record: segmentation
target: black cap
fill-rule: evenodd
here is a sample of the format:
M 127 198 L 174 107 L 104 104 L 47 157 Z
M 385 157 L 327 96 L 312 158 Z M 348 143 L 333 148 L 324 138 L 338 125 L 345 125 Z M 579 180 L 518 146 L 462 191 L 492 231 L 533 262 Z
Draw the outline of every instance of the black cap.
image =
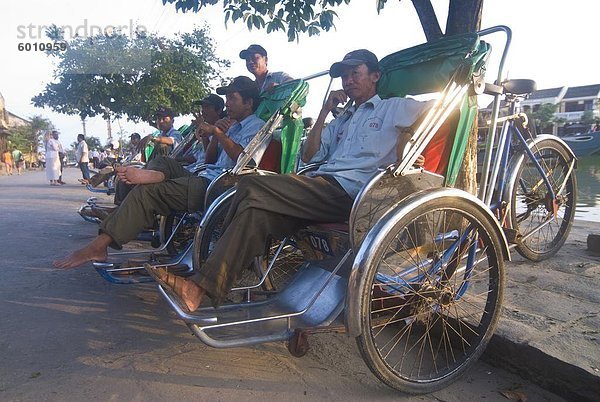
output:
M 263 56 L 267 56 L 267 52 L 261 45 L 255 44 L 251 44 L 247 49 L 243 50 L 238 54 L 241 59 L 245 59 L 250 55 L 257 53 Z
M 198 101 L 194 102 L 194 104 L 199 105 L 209 104 L 214 106 L 216 110 L 223 110 L 224 108 L 224 103 L 223 99 L 219 96 L 215 94 L 209 94 L 208 96 Z
M 239 76 L 234 78 L 232 82 L 228 85 L 223 87 L 217 88 L 216 92 L 220 95 L 225 95 L 232 92 L 249 91 L 255 92 L 257 97 L 259 94 L 259 90 L 256 82 L 248 77 L 244 76 Z
M 157 110 L 154 115 L 156 117 L 167 117 L 167 116 L 172 118 L 175 116 L 174 115 L 173 111 L 169 108 L 164 106 L 160 106 Z
M 335 78 L 341 76 L 342 68 L 345 66 L 350 66 L 354 67 L 362 64 L 366 64 L 370 71 L 379 71 L 378 58 L 371 52 L 365 49 L 360 49 L 348 53 L 344 57 L 342 61 L 334 63 L 330 68 L 329 72 L 331 77 Z
M 141 135 L 139 133 L 135 132 L 131 134 L 130 137 L 131 138 L 136 137 L 141 139 Z

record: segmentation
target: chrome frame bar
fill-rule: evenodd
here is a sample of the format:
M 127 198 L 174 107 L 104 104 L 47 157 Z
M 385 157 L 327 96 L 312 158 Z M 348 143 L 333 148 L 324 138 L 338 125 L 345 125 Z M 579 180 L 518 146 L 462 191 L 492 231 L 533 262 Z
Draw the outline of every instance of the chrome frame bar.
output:
M 493 102 L 491 122 L 487 135 L 481 180 L 478 195 L 489 207 L 494 190 L 488 188 L 489 180 L 489 175 L 493 146 L 495 142 L 495 135 L 498 118 L 500 103 L 500 94 L 493 94 Z M 504 71 L 504 64 L 506 60 L 512 37 L 512 30 L 507 26 L 501 25 L 478 31 L 479 37 L 499 32 L 505 32 L 506 36 L 506 41 L 498 69 L 496 84 L 500 85 L 503 79 Z M 494 164 L 499 166 L 501 162 L 498 157 Z

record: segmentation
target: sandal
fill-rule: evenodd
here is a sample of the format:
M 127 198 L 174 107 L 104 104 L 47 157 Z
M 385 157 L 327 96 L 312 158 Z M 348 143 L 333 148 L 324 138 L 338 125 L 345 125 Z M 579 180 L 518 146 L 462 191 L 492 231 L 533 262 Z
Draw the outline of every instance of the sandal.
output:
M 169 295 L 179 306 L 185 313 L 191 313 L 187 305 L 176 291 L 177 288 L 182 289 L 184 278 L 170 273 L 164 267 L 155 267 L 145 262 L 144 267 L 148 273 Z M 164 273 L 167 275 L 166 280 L 161 279 L 160 276 L 164 277 Z

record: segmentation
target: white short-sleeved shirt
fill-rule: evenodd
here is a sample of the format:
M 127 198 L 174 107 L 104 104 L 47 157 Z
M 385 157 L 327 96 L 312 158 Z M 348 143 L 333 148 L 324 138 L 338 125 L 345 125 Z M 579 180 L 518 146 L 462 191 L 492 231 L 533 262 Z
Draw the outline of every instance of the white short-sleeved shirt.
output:
M 379 168 L 389 166 L 397 161 L 396 147 L 400 129 L 411 126 L 417 119 L 429 106 L 431 102 L 422 102 L 407 98 L 392 98 L 383 100 L 377 94 L 357 108 L 352 107 L 343 114 L 331 122 L 322 132 L 320 148 L 310 162 L 327 162 L 311 175 L 330 175 L 334 177 L 351 197 L 355 198 L 360 190 Z
M 83 140 L 78 143 L 76 151 L 76 156 L 77 162 L 85 163 L 89 162 L 89 158 L 88 153 L 89 155 L 87 144 L 85 140 Z

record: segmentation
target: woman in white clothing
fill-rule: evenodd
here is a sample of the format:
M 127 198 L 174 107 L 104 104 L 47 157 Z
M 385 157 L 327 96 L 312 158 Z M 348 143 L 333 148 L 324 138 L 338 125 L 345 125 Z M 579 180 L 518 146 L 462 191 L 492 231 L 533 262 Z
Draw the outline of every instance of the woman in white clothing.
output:
M 55 131 L 53 131 L 46 141 L 46 174 L 47 178 L 50 182 L 50 185 L 56 186 L 60 185 L 59 183 L 60 171 L 60 166 L 61 162 L 59 156 L 60 143 L 58 141 L 58 133 Z

